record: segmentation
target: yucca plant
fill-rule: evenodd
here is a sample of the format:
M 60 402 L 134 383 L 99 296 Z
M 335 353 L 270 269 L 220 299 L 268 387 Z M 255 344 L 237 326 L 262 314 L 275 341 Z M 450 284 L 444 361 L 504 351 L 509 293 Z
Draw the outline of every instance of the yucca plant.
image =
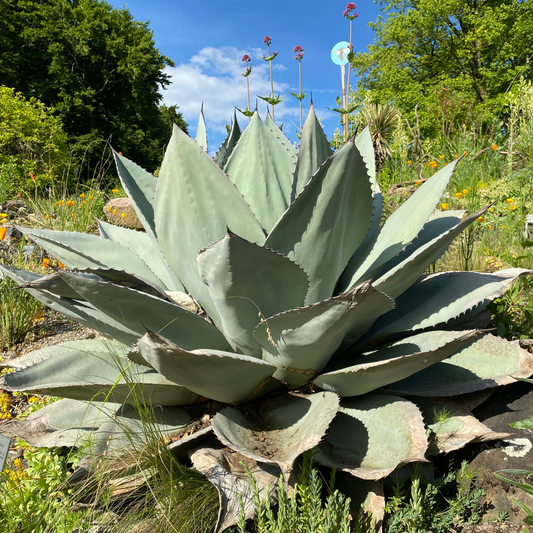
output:
M 248 514 L 253 508 L 247 475 L 238 461 L 244 460 L 257 478 L 259 487 L 276 483 L 281 472 L 287 481 L 297 457 L 316 446 L 315 461 L 368 480 L 382 479 L 401 464 L 425 459 L 428 428 L 437 434 L 440 450 L 451 451 L 470 441 L 496 436 L 451 397 L 512 382 L 533 372 L 533 357 L 517 345 L 467 325 L 488 303 L 507 289 L 516 277 L 531 271 L 510 268 L 496 273 L 448 272 L 424 276 L 424 271 L 442 255 L 453 240 L 488 208 L 466 216 L 464 211 L 434 212 L 457 162 L 449 164 L 425 183 L 381 226 L 382 198 L 376 181 L 374 151 L 368 128 L 333 153 L 311 106 L 298 152 L 268 117 L 264 123 L 256 113 L 242 135 L 235 117 L 231 131 L 213 160 L 206 152 L 207 141 L 202 119 L 196 142 L 175 126 L 157 179 L 122 155 L 114 154 L 120 178 L 146 231 L 138 232 L 99 221 L 100 235 L 20 228 L 68 268 L 46 276 L 8 267 L 1 269 L 44 303 L 110 338 L 78 341 L 39 350 L 9 363 L 17 369 L 3 378 L 0 388 L 64 397 L 11 429 L 36 445 L 73 445 L 83 436 L 94 440 L 97 451 L 123 446 L 142 425 L 130 402 L 133 397 L 157 406 L 158 423 L 179 458 L 189 451 L 194 467 L 206 474 L 220 492 L 221 510 L 217 531 L 236 521 L 241 507 L 236 495 L 242 494 Z M 206 399 L 213 415 L 192 423 Z M 446 423 L 435 423 L 433 412 L 447 410 Z

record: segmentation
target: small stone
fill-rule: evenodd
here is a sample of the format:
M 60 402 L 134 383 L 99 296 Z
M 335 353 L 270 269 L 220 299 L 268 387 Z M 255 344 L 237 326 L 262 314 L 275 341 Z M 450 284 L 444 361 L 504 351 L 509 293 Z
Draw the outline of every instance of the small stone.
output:
M 104 214 L 108 222 L 117 225 L 139 230 L 144 229 L 133 207 L 129 198 L 125 197 L 123 198 L 115 198 L 110 200 L 103 209 Z

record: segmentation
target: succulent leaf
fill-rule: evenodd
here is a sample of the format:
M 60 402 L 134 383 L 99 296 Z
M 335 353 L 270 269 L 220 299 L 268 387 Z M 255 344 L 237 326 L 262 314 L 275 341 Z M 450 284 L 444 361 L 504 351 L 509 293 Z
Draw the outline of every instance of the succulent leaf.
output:
M 418 235 L 428 220 L 447 185 L 457 162 L 456 160 L 443 168 L 422 185 L 415 193 L 392 214 L 378 231 L 371 236 L 354 254 L 341 278 L 339 287 L 343 290 L 369 278 L 369 273 L 373 272 L 404 250 Z
M 290 203 L 292 203 L 319 168 L 333 153 L 322 127 L 315 115 L 314 106 L 311 104 L 302 132 L 300 146 L 292 183 Z
M 377 350 L 356 357 L 356 364 L 323 374 L 313 380 L 314 384 L 321 388 L 338 394 L 342 397 L 357 396 L 362 395 L 410 376 L 452 355 L 459 349 L 482 333 L 478 331 L 433 331 L 416 335 L 388 344 L 380 346 Z
M 35 447 L 71 447 L 90 442 L 93 446 L 93 452 L 97 454 L 130 446 L 133 438 L 142 438 L 146 430 L 138 411 L 131 405 L 124 406 L 110 402 L 103 404 L 96 402 L 85 402 L 67 399 L 62 399 L 35 412 L 25 420 L 15 422 L 14 433 Z M 166 407 L 154 410 L 154 419 L 149 422 L 155 425 L 162 435 L 173 436 L 183 432 L 191 417 L 180 407 Z
M 384 265 L 382 271 L 385 273 L 391 270 L 406 259 L 414 254 L 417 250 L 437 237 L 447 232 L 460 223 L 463 219 L 466 211 L 460 210 L 452 210 L 448 211 L 437 211 L 432 214 L 420 233 L 404 250 Z
M 510 343 L 504 339 L 490 334 L 486 334 L 461 349 L 448 359 L 423 370 L 416 375 L 394 383 L 388 386 L 387 390 L 404 395 L 436 397 L 442 397 L 453 396 L 486 389 L 515 382 L 515 378 L 526 378 L 533 374 L 533 362 L 529 353 L 519 347 L 518 343 Z
M 285 476 L 292 470 L 294 462 L 299 455 L 316 446 L 323 438 L 331 422 L 337 413 L 339 402 L 338 396 L 332 393 L 322 392 L 310 395 L 298 395 L 293 393 L 271 397 L 259 406 L 253 417 L 237 408 L 226 408 L 216 414 L 212 422 L 213 428 L 219 440 L 225 445 L 247 457 L 260 462 L 278 464 Z
M 228 160 L 224 170 L 245 198 L 260 224 L 268 233 L 288 207 L 292 173 L 294 168 L 294 161 L 287 150 L 273 133 L 262 121 L 256 112 L 250 123 L 244 131 L 236 147 Z M 231 230 L 242 236 L 247 237 L 231 226 Z M 250 176 L 255 177 L 251 181 Z
M 61 271 L 60 275 L 75 291 L 81 293 L 87 301 L 116 321 L 137 333 L 139 339 L 144 333 L 146 328 L 156 331 L 161 331 L 170 339 L 180 343 L 184 349 L 194 349 L 200 346 L 215 349 L 229 350 L 230 348 L 220 331 L 208 321 L 170 301 L 155 297 L 139 291 L 108 282 L 92 280 L 73 273 Z
M 216 154 L 214 155 L 213 159 L 216 164 L 223 168 L 236 145 L 242 133 L 239 126 L 237 119 L 236 110 L 234 113 L 231 129 L 227 136 L 220 147 Z
M 6 375 L 2 379 L 2 388 L 11 391 L 25 391 L 37 394 L 62 397 L 79 400 L 126 402 L 137 402 L 168 406 L 187 405 L 195 402 L 198 396 L 190 391 L 169 381 L 152 369 L 129 362 L 125 357 L 128 348 L 123 344 L 116 342 L 93 340 L 72 342 L 67 345 L 57 345 L 54 356 L 50 357 L 50 350 L 41 355 L 44 359 L 39 360 L 40 354 L 33 352 L 38 362 L 28 367 Z
M 257 327 L 254 334 L 263 349 L 263 358 L 281 368 L 273 376 L 286 384 L 291 388 L 301 387 L 315 376 L 325 367 L 343 340 L 347 332 L 354 328 L 354 324 L 365 320 L 370 316 L 376 317 L 393 308 L 393 303 L 391 299 L 372 288 L 369 283 L 365 283 L 337 297 L 328 299 L 304 308 L 294 309 L 268 318 Z
M 111 337 L 129 346 L 138 339 L 139 335 L 109 317 L 101 311 L 95 308 L 87 302 L 82 302 L 75 300 L 54 295 L 50 292 L 37 289 L 26 288 L 25 290 L 39 301 L 54 311 L 59 312 L 77 322 Z M 16 269 L 5 265 L 0 265 L 0 271 L 4 272 L 12 279 L 20 285 L 37 280 L 42 277 L 38 274 L 28 271 Z
M 326 440 L 319 445 L 319 450 L 314 459 L 320 464 L 342 470 L 362 479 L 380 479 L 385 477 L 400 465 L 416 461 L 425 461 L 424 453 L 427 447 L 427 440 L 422 416 L 416 405 L 402 398 L 386 395 L 370 394 L 363 397 L 344 399 L 337 415 L 330 426 Z
M 158 244 L 154 244 L 153 240 L 148 233 L 144 233 L 98 220 L 99 231 L 101 236 L 125 247 L 138 256 L 157 277 L 162 281 L 162 286 L 170 290 L 184 291 L 183 285 L 172 271 L 166 261 Z
M 460 222 L 452 228 L 428 242 L 419 246 L 413 253 L 380 277 L 373 283 L 374 287 L 392 298 L 396 298 L 411 286 L 423 273 L 428 267 L 439 259 L 446 251 L 452 242 L 463 230 L 476 221 L 483 214 L 487 211 L 489 206 L 488 206 L 471 215 Z
M 284 147 L 294 160 L 296 160 L 298 154 L 297 150 L 293 144 L 285 135 L 282 131 L 281 128 L 276 125 L 271 116 L 268 112 L 264 123 L 267 127 L 274 135 L 277 139 L 280 144 Z
M 530 274 L 529 270 L 513 268 L 493 273 L 459 272 L 449 272 L 439 273 L 423 277 L 400 296 L 396 301 L 396 308 L 378 319 L 365 338 L 372 338 L 374 344 L 391 335 L 398 334 L 408 331 L 415 331 L 442 325 L 458 317 L 471 311 L 479 312 L 493 300 L 507 290 L 515 279 L 521 275 Z
M 103 239 L 95 235 L 64 231 L 43 230 L 32 228 L 20 228 L 21 232 L 42 247 L 54 257 L 69 268 L 77 268 L 108 267 L 139 275 L 161 286 L 165 286 L 160 278 L 156 276 L 144 261 L 127 248 L 108 239 Z
M 435 435 L 435 443 L 439 452 L 449 453 L 462 448 L 470 442 L 484 442 L 492 440 L 504 439 L 510 437 L 512 433 L 496 433 L 476 419 L 464 405 L 450 400 L 443 401 L 430 398 L 416 398 L 414 401 L 421 411 L 427 426 Z
M 154 236 L 155 234 L 154 209 L 154 198 L 157 180 L 154 176 L 117 152 L 113 151 L 113 153 L 119 177 L 123 187 L 126 192 L 139 219 L 146 231 Z
M 170 266 L 187 290 L 206 310 L 215 323 L 220 323 L 217 311 L 211 301 L 208 289 L 202 281 L 197 267 L 196 258 L 199 251 L 224 236 L 228 228 L 251 242 L 264 243 L 264 234 L 253 214 L 240 193 L 220 169 L 197 144 L 178 128 L 174 126 L 173 134 L 162 165 L 156 191 L 155 204 L 155 216 L 157 233 L 161 248 Z
M 137 351 L 145 361 L 169 380 L 195 392 L 200 395 L 225 403 L 236 403 L 246 399 L 262 388 L 273 374 L 276 369 L 273 365 L 255 358 L 219 350 L 202 349 L 189 351 L 182 349 L 164 337 L 151 331 L 147 331 L 134 348 L 134 355 Z
M 372 215 L 372 191 L 363 160 L 353 142 L 349 142 L 322 165 L 276 225 L 265 242 L 265 246 L 278 251 L 296 262 L 309 275 L 310 287 L 306 300 L 306 305 L 331 297 L 338 279 L 355 251 L 366 235 Z
M 249 242 L 229 232 L 224 238 L 205 249 L 198 255 L 198 266 L 202 279 L 209 289 L 212 300 L 220 315 L 223 333 L 235 351 L 261 358 L 261 347 L 253 335 L 254 328 L 265 318 L 289 309 L 303 305 L 309 284 L 308 278 L 301 268 L 287 258 L 276 252 Z
M 203 110 L 203 103 L 202 105 L 199 117 L 196 138 L 196 143 L 206 152 L 208 152 L 208 148 L 207 133 L 204 115 Z

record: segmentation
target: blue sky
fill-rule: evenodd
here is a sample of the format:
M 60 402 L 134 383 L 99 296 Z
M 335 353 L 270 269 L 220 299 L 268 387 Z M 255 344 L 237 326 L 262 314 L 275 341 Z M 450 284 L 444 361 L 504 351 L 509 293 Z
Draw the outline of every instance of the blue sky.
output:
M 321 118 L 327 135 L 331 136 L 338 125 L 338 115 L 326 109 L 336 107 L 335 98 L 341 94 L 341 78 L 340 67 L 331 61 L 331 50 L 336 43 L 349 40 L 349 21 L 342 16 L 347 2 L 338 0 L 276 3 L 243 1 L 242 0 L 214 3 L 177 0 L 131 0 L 127 2 L 107 0 L 115 7 L 126 7 L 137 21 L 149 22 L 157 49 L 176 63 L 167 69 L 172 78 L 172 84 L 163 92 L 164 102 L 168 105 L 177 104 L 189 124 L 190 134 L 194 137 L 202 100 L 208 129 L 209 150 L 215 152 L 225 135 L 225 124 L 229 124 L 235 106 L 244 109 L 246 105 L 246 81 L 241 74 L 244 70 L 243 53 L 252 57 L 252 71 L 250 78 L 252 108 L 255 106 L 255 95 L 268 96 L 270 92 L 270 80 L 268 66 L 260 57 L 268 52 L 262 38 L 268 34 L 272 39 L 271 50 L 280 52 L 273 63 L 274 92 L 286 97 L 275 109 L 276 123 L 283 122 L 283 130 L 292 140 L 296 140 L 295 129 L 299 124 L 299 103 L 289 92 L 298 92 L 298 63 L 294 59 L 293 48 L 297 45 L 303 46 L 305 55 L 302 61 L 302 90 L 308 93 L 303 102 L 304 118 L 309 105 L 311 91 L 317 115 Z M 353 23 L 353 44 L 356 51 L 364 50 L 375 38 L 367 22 L 375 21 L 379 14 L 379 6 L 370 0 L 356 3 L 359 16 Z M 260 100 L 259 110 L 263 119 L 266 112 L 266 103 Z M 237 114 L 241 127 L 246 126 L 247 118 Z M 352 85 L 356 82 L 352 74 Z

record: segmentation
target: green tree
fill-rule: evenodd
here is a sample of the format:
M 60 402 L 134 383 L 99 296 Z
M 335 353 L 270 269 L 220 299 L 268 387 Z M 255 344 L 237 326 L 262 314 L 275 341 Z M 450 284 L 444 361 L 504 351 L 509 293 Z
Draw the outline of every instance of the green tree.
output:
M 27 97 L 37 97 L 46 105 L 54 108 L 80 153 L 88 151 L 94 157 L 101 153 L 104 141 L 110 138 L 114 148 L 135 160 L 149 170 L 154 170 L 159 162 L 167 138 L 161 133 L 166 129 L 165 115 L 159 107 L 162 98 L 160 90 L 169 84 L 169 77 L 164 71 L 165 65 L 173 65 L 172 61 L 157 50 L 147 23 L 135 22 L 127 9 L 113 9 L 108 3 L 98 0 L 1 0 L 0 5 L 0 78 L 4 84 L 13 87 Z M 176 120 L 183 129 L 187 126 L 179 113 Z
M 9 199 L 18 192 L 29 192 L 47 185 L 54 187 L 61 181 L 67 179 L 67 170 L 69 162 L 69 154 L 67 138 L 59 118 L 54 116 L 44 105 L 35 99 L 28 100 L 11 88 L 0 86 L 0 202 Z
M 415 105 L 419 106 L 420 127 L 423 134 L 436 134 L 438 128 L 449 127 L 451 123 L 464 124 L 465 117 L 501 116 L 505 109 L 505 93 L 522 76 L 526 79 L 532 79 L 533 51 L 533 1 L 526 0 L 380 0 L 382 15 L 370 25 L 375 32 L 375 40 L 367 52 L 358 52 L 351 64 L 360 78 L 358 86 L 359 92 L 371 89 L 374 101 L 395 103 L 413 125 Z

